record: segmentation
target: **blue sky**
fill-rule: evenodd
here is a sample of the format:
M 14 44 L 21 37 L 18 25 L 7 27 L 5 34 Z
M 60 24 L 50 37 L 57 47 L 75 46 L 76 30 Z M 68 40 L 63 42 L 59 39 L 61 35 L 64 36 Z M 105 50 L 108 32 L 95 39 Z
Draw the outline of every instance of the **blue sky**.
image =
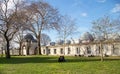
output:
M 76 20 L 76 24 L 78 28 L 78 34 L 74 35 L 73 38 L 79 38 L 81 34 L 81 33 L 85 32 L 90 31 L 92 25 L 91 23 L 92 21 L 104 16 L 105 15 L 107 15 L 113 18 L 119 17 L 117 16 L 120 15 L 120 0 L 44 0 L 51 4 L 53 7 L 57 8 L 60 13 L 60 14 L 64 15 L 68 15 L 72 17 L 72 18 Z M 54 39 L 58 38 L 57 37 L 56 33 L 53 31 L 49 32 L 46 33 L 51 37 L 52 41 L 56 41 Z

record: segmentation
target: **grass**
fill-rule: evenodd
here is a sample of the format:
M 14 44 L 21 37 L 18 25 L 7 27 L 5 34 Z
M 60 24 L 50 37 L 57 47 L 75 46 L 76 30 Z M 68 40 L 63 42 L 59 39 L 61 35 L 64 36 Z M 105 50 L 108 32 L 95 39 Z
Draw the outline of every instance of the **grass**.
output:
M 66 58 L 65 56 L 66 62 L 60 63 L 57 62 L 58 56 L 12 56 L 12 58 L 10 59 L 0 58 L 0 74 L 120 74 L 120 69 L 119 71 L 120 67 L 120 57 L 106 57 L 104 61 L 105 62 L 101 62 L 100 60 L 100 57 L 70 57 L 66 56 Z

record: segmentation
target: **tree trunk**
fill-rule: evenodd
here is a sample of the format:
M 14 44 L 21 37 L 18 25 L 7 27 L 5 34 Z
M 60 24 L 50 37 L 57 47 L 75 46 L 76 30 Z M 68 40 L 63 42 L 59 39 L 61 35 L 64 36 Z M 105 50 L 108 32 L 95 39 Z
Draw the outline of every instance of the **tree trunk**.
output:
M 65 55 L 65 45 L 67 45 L 65 43 L 66 42 L 66 38 L 64 37 L 64 44 L 63 44 L 63 48 L 64 48 L 63 50 L 64 50 L 64 53 L 63 54 Z M 64 35 L 65 36 L 65 35 Z
M 101 63 L 103 60 L 103 53 L 102 42 L 100 42 L 100 46 L 101 58 Z
M 27 55 L 29 55 L 29 47 L 27 47 Z
M 19 54 L 20 55 L 21 55 L 21 51 L 22 47 L 20 46 L 22 46 L 22 42 L 20 42 Z
M 6 53 L 6 58 L 9 59 L 10 59 L 10 52 L 9 45 L 10 47 L 9 42 L 9 41 L 6 37 L 7 46 Z
M 27 41 L 27 55 L 29 55 L 29 51 L 30 45 L 30 41 Z
M 23 45 L 21 48 L 21 54 L 23 57 Z
M 39 32 L 38 37 L 38 54 L 41 55 L 41 45 L 40 38 L 41 40 L 40 34 Z

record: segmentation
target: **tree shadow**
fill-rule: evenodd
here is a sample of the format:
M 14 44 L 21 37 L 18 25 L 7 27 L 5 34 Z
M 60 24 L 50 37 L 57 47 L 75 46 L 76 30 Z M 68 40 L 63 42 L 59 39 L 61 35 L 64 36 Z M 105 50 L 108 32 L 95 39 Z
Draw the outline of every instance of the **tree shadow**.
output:
M 101 58 L 99 57 L 82 57 L 84 58 L 76 59 L 67 59 L 68 62 L 88 62 L 101 61 Z M 120 57 L 118 58 L 104 58 L 104 61 L 120 61 Z
M 27 56 L 23 57 L 12 57 L 11 59 L 1 58 L 0 59 L 0 64 L 16 64 L 29 63 L 58 63 L 58 59 L 59 57 L 46 56 L 44 57 L 34 57 L 36 56 L 30 57 L 25 57 Z M 100 61 L 100 57 L 65 57 L 66 62 L 64 63 L 78 62 L 87 62 Z M 114 61 L 119 60 L 120 62 L 120 57 L 116 58 L 104 58 L 104 61 Z
M 1 58 L 0 59 L 0 64 L 14 64 L 27 63 L 53 63 L 57 62 L 57 58 L 53 57 L 12 57 L 11 59 Z

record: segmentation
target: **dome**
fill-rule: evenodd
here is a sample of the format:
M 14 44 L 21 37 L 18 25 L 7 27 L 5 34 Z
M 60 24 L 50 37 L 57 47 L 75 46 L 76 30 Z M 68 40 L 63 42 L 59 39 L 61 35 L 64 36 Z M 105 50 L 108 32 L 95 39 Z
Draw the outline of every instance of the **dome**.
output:
M 118 35 L 116 35 L 112 37 L 114 38 L 112 39 L 116 40 L 120 40 L 120 36 Z
M 71 41 L 70 40 L 66 40 L 65 43 L 66 44 L 71 44 Z
M 64 40 L 60 40 L 62 39 L 58 40 L 55 42 L 59 45 L 60 45 L 64 44 Z
M 102 36 L 96 36 L 95 40 L 98 41 L 104 40 L 104 37 Z
M 34 37 L 30 34 L 28 34 L 24 36 L 25 41 L 26 40 L 30 40 L 35 41 Z
M 71 42 L 71 44 L 79 44 L 80 43 L 80 39 L 72 39 Z
M 82 34 L 80 38 L 80 40 L 85 41 L 93 41 L 93 36 L 88 32 L 86 32 Z
M 52 46 L 55 46 L 55 42 L 50 42 L 51 47 Z
M 110 34 L 109 36 L 108 34 L 108 39 L 111 40 L 111 39 L 114 40 L 120 40 L 120 35 L 118 34 Z

